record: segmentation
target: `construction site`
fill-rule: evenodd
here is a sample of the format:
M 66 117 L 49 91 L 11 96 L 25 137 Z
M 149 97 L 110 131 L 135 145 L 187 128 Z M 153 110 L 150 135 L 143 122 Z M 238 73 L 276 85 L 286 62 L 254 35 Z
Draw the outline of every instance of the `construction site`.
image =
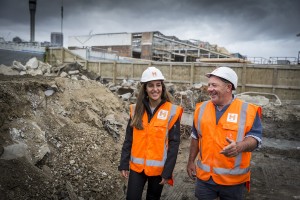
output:
M 195 200 L 195 183 L 188 175 L 186 171 L 195 105 L 200 102 L 211 99 L 207 91 L 208 78 L 204 75 L 221 66 L 229 66 L 238 74 L 238 83 L 235 95 L 242 100 L 262 107 L 262 121 L 263 131 L 262 146 L 252 152 L 250 192 L 246 192 L 244 198 L 248 200 L 265 199 L 275 200 L 290 199 L 300 199 L 300 115 L 300 65 L 299 58 L 283 57 L 275 57 L 267 59 L 253 60 L 237 53 L 231 53 L 223 47 L 198 40 L 181 40 L 175 36 L 167 36 L 158 31 L 146 32 L 93 34 L 82 36 L 69 36 L 67 49 L 62 46 L 62 32 L 53 33 L 53 45 L 40 45 L 34 42 L 34 20 L 31 24 L 31 43 L 9 42 L 0 39 L 0 200 L 30 199 L 35 200 L 122 200 L 126 199 L 127 180 L 122 177 L 118 169 L 127 123 L 129 119 L 129 105 L 135 103 L 140 83 L 141 74 L 148 66 L 155 66 L 161 70 L 166 79 L 165 84 L 174 99 L 174 103 L 183 107 L 184 111 L 181 119 L 179 152 L 174 172 L 174 186 L 164 185 L 161 200 Z M 34 18 L 36 0 L 29 0 L 31 19 Z
M 88 61 L 66 49 L 60 48 L 51 48 L 47 53 L 48 63 L 32 57 L 25 65 L 16 61 L 10 66 L 1 65 L 0 70 L 1 111 L 0 144 L 1 151 L 0 162 L 1 173 L 0 184 L 0 199 L 125 199 L 126 181 L 120 175 L 117 169 L 119 162 L 121 149 L 124 139 L 130 104 L 135 103 L 139 79 L 144 69 L 151 65 L 157 66 L 165 74 L 168 90 L 174 95 L 175 103 L 184 107 L 184 112 L 181 122 L 181 140 L 180 149 L 174 173 L 175 183 L 174 187 L 166 186 L 161 199 L 194 199 L 194 182 L 187 176 L 186 169 L 189 146 L 193 111 L 197 102 L 208 100 L 206 73 L 225 63 L 211 63 L 141 62 L 137 63 L 98 61 Z M 299 166 L 300 136 L 299 132 L 300 108 L 299 102 L 300 96 L 299 80 L 300 70 L 299 66 L 261 65 L 252 65 L 244 63 L 227 63 L 239 76 L 237 97 L 263 107 L 263 140 L 262 147 L 254 152 L 251 165 L 251 192 L 246 194 L 245 199 L 299 199 Z

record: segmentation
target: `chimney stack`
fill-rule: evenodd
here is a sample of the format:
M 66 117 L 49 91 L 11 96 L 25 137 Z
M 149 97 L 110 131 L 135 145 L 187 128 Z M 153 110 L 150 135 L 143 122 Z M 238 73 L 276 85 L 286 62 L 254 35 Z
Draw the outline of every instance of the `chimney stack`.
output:
M 30 42 L 34 42 L 35 40 L 35 18 L 36 4 L 36 0 L 29 0 L 29 4 L 30 16 Z

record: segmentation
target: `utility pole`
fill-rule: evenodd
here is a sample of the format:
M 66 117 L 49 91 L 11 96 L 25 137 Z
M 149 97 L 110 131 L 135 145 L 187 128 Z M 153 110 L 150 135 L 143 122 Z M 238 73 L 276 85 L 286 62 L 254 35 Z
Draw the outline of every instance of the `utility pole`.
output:
M 296 64 L 300 64 L 300 51 L 298 51 L 298 63 Z M 299 33 L 295 36 L 300 37 L 300 33 Z
M 29 4 L 30 16 L 30 42 L 34 42 L 35 40 L 35 18 L 36 6 L 36 2 L 38 1 L 34 0 L 29 0 Z
M 63 35 L 63 0 L 62 0 L 61 11 L 61 32 Z
M 64 38 L 63 33 L 63 0 L 62 0 L 61 9 L 61 41 L 62 39 L 61 44 L 63 48 L 64 39 L 62 38 Z

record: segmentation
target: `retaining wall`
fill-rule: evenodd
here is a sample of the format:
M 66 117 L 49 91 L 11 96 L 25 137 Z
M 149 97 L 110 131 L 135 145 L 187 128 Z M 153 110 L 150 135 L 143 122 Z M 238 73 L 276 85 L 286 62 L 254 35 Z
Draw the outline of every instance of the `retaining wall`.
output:
M 143 71 L 149 66 L 153 65 L 158 67 L 161 70 L 165 77 L 167 82 L 178 84 L 184 84 L 207 83 L 208 80 L 205 74 L 212 71 L 216 67 L 225 65 L 231 67 L 237 74 L 239 78 L 238 83 L 237 93 L 248 92 L 271 93 L 275 94 L 282 100 L 300 100 L 300 65 L 264 65 L 241 63 L 193 63 L 171 62 L 157 62 L 134 60 L 133 58 L 131 62 L 107 61 L 88 61 L 79 56 L 77 56 L 67 49 L 61 48 L 50 48 L 47 53 L 47 60 L 51 65 L 55 64 L 58 60 L 64 63 L 69 63 L 77 61 L 85 66 L 85 68 L 96 73 L 102 77 L 102 78 L 109 79 L 116 83 L 126 79 L 139 80 Z

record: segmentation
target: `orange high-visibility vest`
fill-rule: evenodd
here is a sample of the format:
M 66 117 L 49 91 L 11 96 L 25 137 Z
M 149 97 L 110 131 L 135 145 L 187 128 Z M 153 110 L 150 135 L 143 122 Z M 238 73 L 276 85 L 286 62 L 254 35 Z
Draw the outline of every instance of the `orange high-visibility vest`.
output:
M 181 117 L 183 111 L 182 107 L 174 105 L 169 102 L 164 102 L 156 112 L 148 124 L 148 117 L 146 112 L 144 113 L 142 121 L 144 130 L 139 130 L 134 127 L 133 130 L 133 137 L 131 153 L 130 165 L 130 169 L 136 172 L 141 173 L 144 169 L 144 173 L 149 176 L 156 176 L 161 175 L 167 157 L 168 143 L 168 133 L 177 120 Z M 135 105 L 130 105 L 130 116 L 133 117 Z
M 226 140 L 227 137 L 240 143 L 245 137 L 246 133 L 250 131 L 254 122 L 257 111 L 261 118 L 261 108 L 252 104 L 244 102 L 238 99 L 234 99 L 230 105 L 220 118 L 216 125 L 216 113 L 214 104 L 210 101 L 208 101 L 197 104 L 194 114 L 194 121 L 195 127 L 199 136 L 199 151 L 197 163 L 197 177 L 206 182 L 211 176 L 217 184 L 224 185 L 235 185 L 250 181 L 250 166 L 251 152 L 245 152 L 239 153 L 237 157 L 229 158 L 219 152 L 229 144 Z

